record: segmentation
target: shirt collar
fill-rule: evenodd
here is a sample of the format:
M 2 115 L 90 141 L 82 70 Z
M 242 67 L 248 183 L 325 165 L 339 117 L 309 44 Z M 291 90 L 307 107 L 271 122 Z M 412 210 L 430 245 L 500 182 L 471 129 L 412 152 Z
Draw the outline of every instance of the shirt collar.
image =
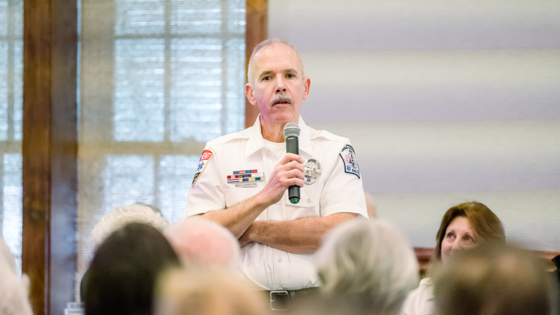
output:
M 260 121 L 260 113 L 254 124 L 246 147 L 245 152 L 245 158 L 252 154 L 266 146 L 265 145 L 264 138 L 262 137 L 262 133 Z M 298 126 L 300 127 L 301 131 L 299 138 L 299 149 L 304 152 L 312 156 L 312 149 L 309 129 L 300 115 Z

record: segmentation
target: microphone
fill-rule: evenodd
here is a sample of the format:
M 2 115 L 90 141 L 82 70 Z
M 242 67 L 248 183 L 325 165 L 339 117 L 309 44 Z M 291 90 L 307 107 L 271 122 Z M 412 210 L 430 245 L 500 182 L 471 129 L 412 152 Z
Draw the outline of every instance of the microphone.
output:
M 295 154 L 299 156 L 299 136 L 301 131 L 299 127 L 296 123 L 291 122 L 286 124 L 283 130 L 283 133 L 286 139 L 286 152 Z M 289 187 L 289 198 L 291 203 L 295 204 L 299 203 L 300 199 L 300 186 L 294 185 Z

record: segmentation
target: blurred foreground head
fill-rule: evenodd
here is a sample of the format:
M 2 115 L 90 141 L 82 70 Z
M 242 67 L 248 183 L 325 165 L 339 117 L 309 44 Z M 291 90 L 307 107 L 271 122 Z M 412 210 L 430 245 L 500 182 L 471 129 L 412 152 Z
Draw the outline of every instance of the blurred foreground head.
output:
M 165 273 L 158 281 L 154 315 L 186 315 L 190 314 L 205 315 L 260 315 L 265 314 L 265 300 L 260 297 L 257 292 L 249 289 L 242 278 L 228 270 L 223 268 L 202 268 L 194 267 L 187 270 L 175 269 Z
M 88 271 L 88 276 L 84 289 L 85 313 L 89 315 L 151 315 L 155 281 L 159 274 L 168 267 L 176 267 L 180 265 L 179 259 L 166 239 L 157 229 L 149 225 L 141 223 L 130 223 L 112 233 L 99 247 L 92 261 Z
M 403 303 L 409 292 L 418 285 L 418 266 L 416 257 L 408 240 L 402 232 L 389 222 L 377 219 L 370 220 L 354 219 L 341 224 L 328 233 L 316 256 L 319 277 L 322 282 L 322 290 L 327 300 L 336 300 L 347 303 L 355 313 L 366 314 L 399 314 Z
M 184 265 L 188 266 L 201 264 L 206 265 L 216 265 L 232 268 L 236 266 L 239 255 L 239 244 L 237 239 L 224 227 L 212 221 L 199 217 L 190 217 L 172 225 L 165 230 L 164 234 L 180 257 Z
M 545 265 L 530 253 L 514 247 L 501 244 L 485 244 L 471 250 L 460 253 L 454 257 L 434 274 L 434 287 L 436 314 L 445 315 L 542 315 L 556 314 L 557 297 L 555 284 L 545 270 Z

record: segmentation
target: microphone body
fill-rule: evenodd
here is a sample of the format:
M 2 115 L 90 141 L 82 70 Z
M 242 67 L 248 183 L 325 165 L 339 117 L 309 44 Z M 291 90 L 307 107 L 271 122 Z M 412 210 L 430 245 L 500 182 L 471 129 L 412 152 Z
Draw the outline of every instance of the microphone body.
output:
M 286 152 L 294 154 L 299 155 L 299 139 L 300 129 L 298 125 L 294 123 L 288 123 L 284 128 L 283 132 L 286 139 Z M 299 203 L 300 199 L 300 186 L 294 185 L 289 187 L 288 192 L 290 201 L 293 205 Z

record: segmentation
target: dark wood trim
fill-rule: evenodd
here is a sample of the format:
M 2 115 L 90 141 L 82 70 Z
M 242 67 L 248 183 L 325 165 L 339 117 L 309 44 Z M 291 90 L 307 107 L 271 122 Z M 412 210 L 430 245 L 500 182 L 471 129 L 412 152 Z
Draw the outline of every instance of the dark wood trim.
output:
M 24 2 L 23 138 L 22 144 L 23 226 L 22 271 L 31 277 L 30 298 L 35 315 L 62 313 L 66 303 L 74 300 L 74 285 L 76 269 L 77 159 L 77 117 L 76 94 L 77 47 L 77 2 L 58 0 L 30 0 Z
M 267 24 L 268 23 L 267 16 L 267 0 L 247 0 L 246 3 L 246 60 L 245 69 L 247 74 L 247 72 L 249 61 L 253 50 L 257 45 L 268 37 Z M 259 111 L 257 107 L 250 104 L 245 97 L 245 124 L 246 128 L 253 125 L 259 113 Z

